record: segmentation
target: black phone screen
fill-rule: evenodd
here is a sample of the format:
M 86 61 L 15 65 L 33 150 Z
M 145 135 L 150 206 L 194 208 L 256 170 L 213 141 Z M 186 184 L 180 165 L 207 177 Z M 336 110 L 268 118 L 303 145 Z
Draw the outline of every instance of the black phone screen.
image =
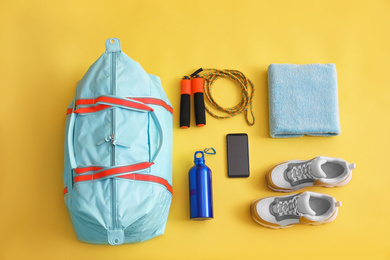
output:
M 250 170 L 249 167 L 249 155 L 248 138 L 248 134 L 228 134 L 226 138 L 227 146 L 227 155 L 228 173 L 228 177 L 249 177 Z

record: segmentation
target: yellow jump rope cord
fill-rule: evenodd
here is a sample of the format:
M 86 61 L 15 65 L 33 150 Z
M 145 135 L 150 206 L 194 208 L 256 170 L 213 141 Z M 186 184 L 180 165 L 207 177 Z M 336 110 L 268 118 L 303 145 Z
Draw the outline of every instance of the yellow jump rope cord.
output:
M 205 108 L 208 113 L 215 118 L 220 119 L 225 119 L 233 117 L 240 114 L 244 111 L 246 121 L 250 126 L 254 125 L 255 119 L 253 111 L 253 107 L 252 103 L 255 90 L 253 83 L 247 78 L 240 71 L 234 70 L 221 70 L 209 68 L 205 68 L 200 74 L 205 80 L 204 85 L 204 92 L 210 104 L 218 110 L 224 112 L 228 114 L 227 116 L 221 116 L 214 114 L 206 105 Z M 235 106 L 227 108 L 224 108 L 217 103 L 212 96 L 212 87 L 216 80 L 221 77 L 230 79 L 237 83 L 240 87 L 242 96 L 240 103 Z

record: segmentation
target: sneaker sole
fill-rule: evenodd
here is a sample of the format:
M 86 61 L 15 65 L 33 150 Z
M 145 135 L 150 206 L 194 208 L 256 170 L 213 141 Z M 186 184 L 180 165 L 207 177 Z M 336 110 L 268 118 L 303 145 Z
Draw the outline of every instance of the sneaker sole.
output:
M 254 204 L 258 202 L 260 200 L 256 200 L 252 202 L 250 207 L 251 215 L 255 222 L 265 227 L 276 230 L 277 229 L 283 229 L 290 228 L 296 225 L 305 225 L 318 226 L 324 224 L 326 224 L 332 222 L 337 218 L 338 214 L 338 208 L 336 208 L 336 210 L 332 217 L 323 222 L 307 223 L 301 223 L 293 224 L 285 226 L 274 226 L 268 225 L 264 223 L 257 220 L 254 216 L 253 209 L 254 211 Z

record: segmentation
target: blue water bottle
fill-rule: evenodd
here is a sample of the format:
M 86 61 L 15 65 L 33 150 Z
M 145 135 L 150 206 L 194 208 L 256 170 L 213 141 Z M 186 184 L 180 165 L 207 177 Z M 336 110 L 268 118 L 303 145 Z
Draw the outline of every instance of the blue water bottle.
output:
M 204 220 L 213 218 L 213 211 L 212 188 L 212 183 L 211 170 L 205 165 L 204 154 L 201 150 L 194 153 L 194 159 L 195 165 L 191 168 L 189 172 L 190 204 L 190 218 L 196 220 Z M 201 157 L 198 155 L 201 154 Z

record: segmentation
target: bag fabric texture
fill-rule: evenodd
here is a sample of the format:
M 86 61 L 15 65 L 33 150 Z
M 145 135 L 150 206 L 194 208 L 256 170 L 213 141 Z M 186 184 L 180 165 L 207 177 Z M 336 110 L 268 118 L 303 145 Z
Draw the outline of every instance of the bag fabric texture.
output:
M 172 198 L 172 107 L 161 85 L 159 77 L 146 73 L 140 65 L 121 51 L 120 41 L 114 37 L 106 40 L 106 51 L 89 69 L 77 86 L 75 97 L 67 111 L 65 137 L 64 196 L 78 240 L 89 243 L 117 245 L 144 241 L 163 234 L 165 229 Z

